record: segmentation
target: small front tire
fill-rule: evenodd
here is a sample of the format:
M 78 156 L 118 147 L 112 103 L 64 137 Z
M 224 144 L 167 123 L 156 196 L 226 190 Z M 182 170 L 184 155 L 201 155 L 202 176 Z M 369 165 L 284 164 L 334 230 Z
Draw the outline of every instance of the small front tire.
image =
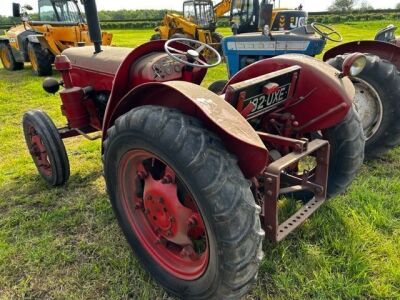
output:
M 56 127 L 50 118 L 45 112 L 38 110 L 32 110 L 25 113 L 23 117 L 23 127 L 26 144 L 39 173 L 49 185 L 54 186 L 64 185 L 68 180 L 70 173 L 69 161 L 65 147 Z

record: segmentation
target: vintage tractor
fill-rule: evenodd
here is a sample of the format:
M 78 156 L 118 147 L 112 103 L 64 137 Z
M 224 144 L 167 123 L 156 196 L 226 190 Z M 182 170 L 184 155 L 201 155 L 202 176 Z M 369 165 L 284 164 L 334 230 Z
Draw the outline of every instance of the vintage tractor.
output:
M 23 69 L 25 62 L 30 62 L 35 75 L 44 76 L 52 73 L 52 65 L 55 56 L 60 54 L 64 50 L 68 48 L 90 44 L 90 39 L 85 19 L 79 8 L 77 0 L 38 0 L 39 16 L 39 21 L 33 21 L 29 20 L 28 11 L 33 8 L 28 5 L 21 7 L 16 3 L 13 4 L 13 16 L 22 18 L 22 24 L 13 27 L 6 32 L 6 37 L 0 37 L 0 58 L 5 69 L 12 71 Z M 112 33 L 102 32 L 102 41 L 103 45 L 111 45 Z
M 364 69 L 356 76 L 350 77 L 355 87 L 356 93 L 354 104 L 361 118 L 366 138 L 366 158 L 369 159 L 377 158 L 394 147 L 400 144 L 400 106 L 399 102 L 400 92 L 400 43 L 395 34 L 397 27 L 390 25 L 379 31 L 374 40 L 368 41 L 354 41 L 349 43 L 345 43 L 329 50 L 324 55 L 323 60 L 330 64 L 341 71 L 343 61 L 350 55 L 355 52 L 365 53 L 367 60 Z
M 264 235 L 274 241 L 280 241 L 314 213 L 325 201 L 327 196 L 343 192 L 351 182 L 363 162 L 364 138 L 360 121 L 352 105 L 355 90 L 348 77 L 364 56 L 356 54 L 344 62 L 344 72 L 339 76 L 334 68 L 323 62 L 302 55 L 285 55 L 257 62 L 232 77 L 223 95 L 218 95 L 199 85 L 206 74 L 206 69 L 218 64 L 222 57 L 210 46 L 197 41 L 195 50 L 189 47 L 185 39 L 151 41 L 134 49 L 100 46 L 101 38 L 95 0 L 83 0 L 94 47 L 69 48 L 55 58 L 55 66 L 62 76 L 62 80 L 46 79 L 42 85 L 47 92 L 56 93 L 61 86 L 62 113 L 67 117 L 67 125 L 58 129 L 44 112 L 37 110 L 28 111 L 23 118 L 23 127 L 28 148 L 40 174 L 50 184 L 56 186 L 66 183 L 69 176 L 69 163 L 63 139 L 81 135 L 93 140 L 95 132 L 102 132 L 102 156 L 107 189 L 114 212 L 129 243 L 146 270 L 169 292 L 184 299 L 238 299 L 249 291 L 263 256 L 262 245 Z M 278 222 L 278 199 L 285 196 L 306 201 L 299 210 L 282 223 Z M 205 49 L 216 52 L 217 62 L 206 62 L 201 54 Z M 305 200 L 304 193 L 311 197 Z

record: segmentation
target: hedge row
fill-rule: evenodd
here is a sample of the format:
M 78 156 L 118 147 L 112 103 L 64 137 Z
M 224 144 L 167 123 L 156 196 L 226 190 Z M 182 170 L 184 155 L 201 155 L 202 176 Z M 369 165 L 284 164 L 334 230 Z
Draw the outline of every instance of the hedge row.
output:
M 396 20 L 400 19 L 400 13 L 395 13 L 391 14 L 360 14 L 338 15 L 325 15 L 309 16 L 308 21 L 310 23 L 315 22 L 331 24 L 353 21 L 383 20 L 388 19 L 392 20 Z M 159 26 L 160 22 L 150 21 L 143 21 L 141 22 L 111 22 L 113 23 L 102 22 L 101 25 L 103 29 L 145 29 L 154 28 Z M 229 19 L 220 19 L 218 22 L 218 27 L 229 27 Z
M 160 25 L 160 22 L 150 21 L 144 21 L 142 22 L 101 22 L 101 25 L 102 29 L 143 29 L 154 28 Z M 219 20 L 217 26 L 220 27 L 229 27 L 229 20 Z
M 400 14 L 398 13 L 394 13 L 396 14 L 360 14 L 338 15 L 325 15 L 309 16 L 308 21 L 310 23 L 314 22 L 334 24 L 335 23 L 341 23 L 351 21 L 359 21 L 380 20 L 390 19 L 391 20 L 400 19 Z

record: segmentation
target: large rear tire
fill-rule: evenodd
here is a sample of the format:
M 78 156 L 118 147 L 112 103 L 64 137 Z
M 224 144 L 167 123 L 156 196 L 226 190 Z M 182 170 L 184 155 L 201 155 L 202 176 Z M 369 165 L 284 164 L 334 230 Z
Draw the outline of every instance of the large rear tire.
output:
M 248 292 L 257 274 L 262 254 L 261 247 L 264 233 L 261 229 L 259 215 L 260 209 L 255 203 L 249 184 L 238 167 L 236 159 L 226 151 L 220 140 L 213 134 L 203 128 L 196 119 L 185 115 L 176 110 L 155 106 L 144 106 L 135 109 L 118 118 L 113 127 L 109 129 L 104 144 L 104 172 L 108 191 L 112 205 L 120 225 L 128 241 L 144 267 L 169 292 L 185 299 L 238 299 Z M 187 222 L 197 224 L 196 234 L 185 229 Z M 178 207 L 182 212 L 178 215 L 174 215 L 170 207 Z M 181 229 L 179 238 L 174 230 L 167 231 L 174 226 Z M 192 213 L 198 215 L 195 221 L 185 218 Z M 195 248 L 199 241 L 203 245 L 199 248 Z
M 340 123 L 322 132 L 323 138 L 329 141 L 330 145 L 330 155 L 327 196 L 332 197 L 338 194 L 344 193 L 347 187 L 351 184 L 363 163 L 364 159 L 365 139 L 361 122 L 357 113 L 354 108 L 351 108 L 344 120 Z
M 52 64 L 54 59 L 53 55 L 48 52 L 48 50 L 42 48 L 40 44 L 32 43 L 28 43 L 28 56 L 32 66 L 33 71 L 36 75 L 41 76 L 48 76 L 52 74 Z
M 394 147 L 400 144 L 400 107 L 398 99 L 400 94 L 400 73 L 393 64 L 374 55 L 366 54 L 367 60 L 367 64 L 364 70 L 356 77 L 351 78 L 356 90 L 355 105 L 361 119 L 366 139 L 365 155 L 366 159 L 373 159 L 378 158 Z M 343 62 L 347 55 L 340 55 L 326 62 L 338 69 L 341 70 Z
M 12 52 L 11 46 L 7 44 L 1 43 L 0 46 L 0 58 L 2 62 L 3 66 L 6 70 L 13 71 L 20 70 L 24 68 L 24 63 L 18 62 L 17 63 L 15 59 Z
M 25 113 L 23 117 L 23 129 L 28 149 L 37 168 L 39 173 L 49 185 L 56 186 L 64 185 L 67 181 L 70 174 L 69 161 L 65 147 L 56 127 L 50 118 L 45 112 L 38 110 L 32 110 Z

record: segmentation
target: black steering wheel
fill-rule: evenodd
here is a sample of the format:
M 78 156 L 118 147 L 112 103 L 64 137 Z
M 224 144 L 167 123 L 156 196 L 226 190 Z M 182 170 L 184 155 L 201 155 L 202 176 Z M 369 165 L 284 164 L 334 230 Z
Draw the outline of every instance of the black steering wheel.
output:
M 168 40 L 165 44 L 164 48 L 168 55 L 174 60 L 188 66 L 202 68 L 211 68 L 216 66 L 220 64 L 222 60 L 221 56 L 216 49 L 204 43 L 194 40 L 186 38 L 177 38 Z M 214 63 L 210 64 L 200 58 L 200 56 L 203 51 L 209 51 L 216 56 L 216 62 Z M 190 49 L 186 51 L 183 51 L 170 46 L 170 44 L 175 42 L 179 42 L 188 45 L 188 44 L 192 46 L 197 47 L 196 49 Z M 185 56 L 187 60 L 183 59 L 182 56 Z
M 311 25 L 314 30 L 322 37 L 334 42 L 342 42 L 343 40 L 343 38 L 340 33 L 331 27 L 327 25 L 315 22 L 314 21 Z M 333 35 L 334 37 L 330 37 Z M 338 38 L 334 38 L 335 36 Z

